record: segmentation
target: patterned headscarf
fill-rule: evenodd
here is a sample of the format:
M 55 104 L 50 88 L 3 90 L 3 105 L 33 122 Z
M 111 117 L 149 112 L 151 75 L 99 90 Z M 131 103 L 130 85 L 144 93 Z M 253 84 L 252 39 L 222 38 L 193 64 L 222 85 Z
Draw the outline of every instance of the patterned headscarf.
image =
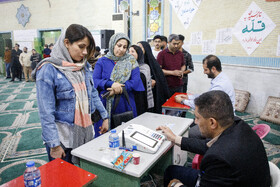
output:
M 138 67 L 138 64 L 135 58 L 127 52 L 121 57 L 116 57 L 114 53 L 114 48 L 116 44 L 120 39 L 124 39 L 127 40 L 128 44 L 127 48 L 128 46 L 128 49 L 130 45 L 130 41 L 128 37 L 123 33 L 116 33 L 110 38 L 109 45 L 109 52 L 104 56 L 116 62 L 116 64 L 113 69 L 111 75 L 110 79 L 115 82 L 124 83 L 129 79 L 131 75 L 131 71 L 137 67 Z
M 123 33 L 116 33 L 110 38 L 109 45 L 109 52 L 104 56 L 116 62 L 111 74 L 110 79 L 115 82 L 119 82 L 119 83 L 123 84 L 128 80 L 130 79 L 131 74 L 132 70 L 139 66 L 135 58 L 126 51 L 124 55 L 120 57 L 116 57 L 114 53 L 114 48 L 116 44 L 120 39 L 124 39 L 127 40 L 128 44 L 127 49 L 128 49 L 130 45 L 130 41 L 128 37 Z M 107 97 L 106 108 L 107 109 L 109 116 L 109 126 L 111 123 L 111 112 L 112 106 L 114 99 L 114 97 L 109 97 L 108 99 Z

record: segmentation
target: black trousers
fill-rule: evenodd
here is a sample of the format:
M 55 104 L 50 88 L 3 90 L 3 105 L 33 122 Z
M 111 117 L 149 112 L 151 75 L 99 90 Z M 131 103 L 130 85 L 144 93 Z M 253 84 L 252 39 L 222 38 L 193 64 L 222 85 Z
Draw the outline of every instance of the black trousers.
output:
M 164 177 L 164 187 L 167 187 L 169 183 L 172 179 L 177 179 L 181 181 L 185 186 L 189 187 L 193 187 L 195 186 L 197 181 L 198 175 L 200 171 L 189 167 L 179 166 L 175 165 L 171 165 L 165 170 Z

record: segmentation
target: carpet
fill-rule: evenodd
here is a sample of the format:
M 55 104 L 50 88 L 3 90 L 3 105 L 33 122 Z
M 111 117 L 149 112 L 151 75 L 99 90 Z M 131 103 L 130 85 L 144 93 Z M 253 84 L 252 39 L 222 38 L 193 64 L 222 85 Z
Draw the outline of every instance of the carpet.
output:
M 36 86 L 34 82 L 25 82 L 21 81 L 9 82 L 10 79 L 6 80 L 4 76 L 0 75 L 0 185 L 5 183 L 23 174 L 26 162 L 31 160 L 35 161 L 36 166 L 38 167 L 48 162 L 47 154 L 41 137 L 41 128 L 36 97 Z M 280 126 L 278 125 L 260 120 L 258 116 L 252 115 L 248 113 L 243 113 L 237 112 L 236 114 L 252 126 L 256 124 L 265 123 L 271 126 L 271 130 L 267 136 L 263 140 L 264 145 L 267 153 L 268 159 L 273 162 L 280 168 Z M 194 118 L 193 110 L 190 110 L 186 115 L 187 118 Z M 148 181 L 140 186 L 149 186 L 149 182 L 150 176 Z M 156 183 L 158 177 L 153 176 Z M 187 160 L 191 161 L 191 157 Z M 191 156 L 193 154 L 187 154 Z M 162 176 L 158 176 L 162 179 Z
M 29 82 L 19 81 L 9 82 L 10 79 L 6 79 L 2 76 L 0 76 L 0 146 L 0 185 L 9 181 L 23 174 L 26 162 L 33 160 L 35 161 L 37 167 L 38 167 L 48 162 L 47 154 L 41 137 L 41 128 L 36 97 L 36 88 L 34 82 Z

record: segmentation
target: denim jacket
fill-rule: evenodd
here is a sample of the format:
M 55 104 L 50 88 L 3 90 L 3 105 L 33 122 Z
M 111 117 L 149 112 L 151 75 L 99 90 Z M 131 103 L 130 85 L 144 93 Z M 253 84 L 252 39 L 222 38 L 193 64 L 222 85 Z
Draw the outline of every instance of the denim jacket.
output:
M 60 145 L 60 142 L 56 122 L 71 126 L 74 126 L 75 104 L 75 92 L 73 87 L 64 74 L 60 72 L 57 68 L 50 64 L 45 64 L 37 71 L 36 76 L 37 102 L 38 101 L 39 114 L 41 122 L 42 130 L 42 138 L 45 143 L 50 147 L 54 147 Z M 104 119 L 108 117 L 107 112 L 102 103 L 98 95 L 98 91 L 94 87 L 92 76 L 93 71 L 88 62 L 84 69 L 85 71 L 85 82 L 88 94 L 89 108 L 91 114 L 97 109 L 100 113 L 102 118 Z

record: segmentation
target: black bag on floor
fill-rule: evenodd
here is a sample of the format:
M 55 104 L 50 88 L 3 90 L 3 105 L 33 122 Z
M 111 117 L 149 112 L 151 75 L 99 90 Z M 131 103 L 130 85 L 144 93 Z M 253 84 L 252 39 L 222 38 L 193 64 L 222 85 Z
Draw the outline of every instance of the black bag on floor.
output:
M 129 105 L 131 110 L 129 111 L 124 112 L 119 114 L 114 114 L 116 108 L 119 103 L 119 102 L 121 95 L 117 95 L 115 98 L 114 108 L 113 106 L 112 110 L 111 125 L 111 129 L 112 129 L 122 124 L 122 122 L 126 122 L 134 118 L 133 111 L 133 109 L 130 103 L 129 97 L 127 92 L 125 88 L 123 88 L 123 93 Z

